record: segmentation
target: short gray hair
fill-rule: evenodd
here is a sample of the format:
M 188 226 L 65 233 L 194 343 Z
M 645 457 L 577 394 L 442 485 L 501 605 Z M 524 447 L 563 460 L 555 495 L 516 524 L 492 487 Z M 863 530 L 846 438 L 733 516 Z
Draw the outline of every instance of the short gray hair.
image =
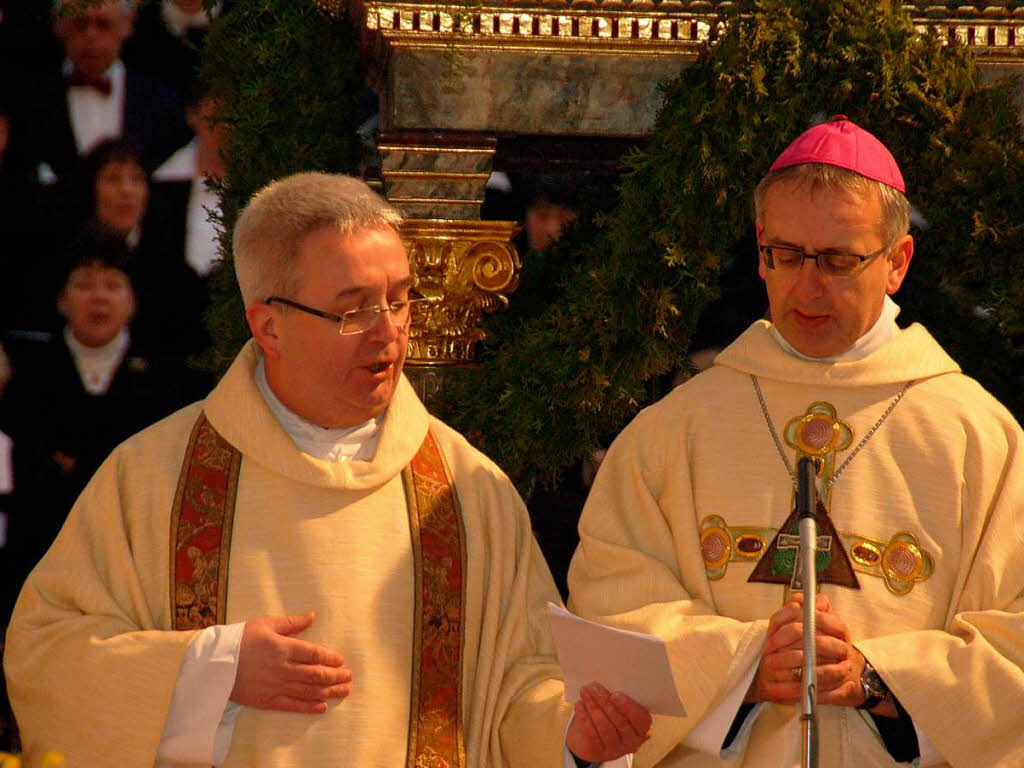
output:
M 121 6 L 123 12 L 127 15 L 134 15 L 137 9 L 134 0 L 98 0 L 95 2 L 89 2 L 86 0 L 52 0 L 51 5 L 51 13 L 53 18 L 58 20 L 66 15 L 72 15 L 76 12 L 82 12 L 91 7 L 117 3 Z
M 841 190 L 863 199 L 869 197 L 874 190 L 879 196 L 882 211 L 879 225 L 884 244 L 889 244 L 909 232 L 910 220 L 910 206 L 904 194 L 896 189 L 850 170 L 829 164 L 815 163 L 805 163 L 769 172 L 758 185 L 754 194 L 755 218 L 760 223 L 763 212 L 764 197 L 769 189 L 779 183 L 790 182 L 814 191 L 821 189 Z
M 252 197 L 238 218 L 233 235 L 233 253 L 236 276 L 246 307 L 271 295 L 280 294 L 289 296 L 299 289 L 301 277 L 296 270 L 298 241 L 306 234 L 324 228 L 331 228 L 346 236 L 362 229 L 398 228 L 402 215 L 361 180 L 343 175 L 307 172 L 293 175 L 270 183 Z

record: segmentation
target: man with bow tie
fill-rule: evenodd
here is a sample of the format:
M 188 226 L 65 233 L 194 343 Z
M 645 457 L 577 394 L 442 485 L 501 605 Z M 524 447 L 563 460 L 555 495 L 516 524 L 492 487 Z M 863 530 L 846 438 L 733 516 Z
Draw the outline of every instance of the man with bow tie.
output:
M 53 14 L 54 30 L 65 54 L 62 64 L 18 85 L 13 113 L 12 148 L 22 162 L 36 168 L 41 182 L 61 181 L 74 172 L 78 159 L 104 138 L 126 138 L 138 144 L 150 171 L 190 138 L 180 97 L 172 89 L 128 67 L 121 60 L 121 50 L 132 32 L 135 11 L 130 0 L 110 0 L 92 5 L 79 0 L 57 0 Z

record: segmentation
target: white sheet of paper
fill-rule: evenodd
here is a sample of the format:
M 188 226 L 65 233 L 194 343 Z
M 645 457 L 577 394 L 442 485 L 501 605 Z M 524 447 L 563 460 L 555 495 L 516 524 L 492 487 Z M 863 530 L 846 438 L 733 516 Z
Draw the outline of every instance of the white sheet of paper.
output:
M 676 691 L 665 643 L 653 635 L 614 628 L 581 618 L 550 602 L 547 606 L 547 615 L 565 681 L 565 697 L 567 701 L 577 701 L 581 687 L 591 682 L 598 682 L 610 691 L 622 691 L 654 714 L 685 716 L 685 708 Z

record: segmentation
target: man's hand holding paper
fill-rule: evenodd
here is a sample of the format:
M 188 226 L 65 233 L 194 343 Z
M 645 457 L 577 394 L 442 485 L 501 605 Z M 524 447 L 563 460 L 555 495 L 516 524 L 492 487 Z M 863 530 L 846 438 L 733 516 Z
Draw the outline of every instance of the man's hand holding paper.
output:
M 652 719 L 647 710 L 622 692 L 611 693 L 599 683 L 591 683 L 580 689 L 581 698 L 575 703 L 575 715 L 566 737 L 566 743 L 573 754 L 592 763 L 609 761 L 634 752 L 647 740 Z

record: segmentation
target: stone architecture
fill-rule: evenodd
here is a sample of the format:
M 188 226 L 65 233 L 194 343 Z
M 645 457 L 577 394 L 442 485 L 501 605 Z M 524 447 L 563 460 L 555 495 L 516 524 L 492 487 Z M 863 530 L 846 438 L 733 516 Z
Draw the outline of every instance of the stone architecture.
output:
M 481 313 L 501 307 L 517 277 L 473 283 L 474 269 L 462 263 L 467 254 L 503 252 L 503 268 L 519 260 L 505 239 L 516 232 L 514 225 L 481 227 L 478 220 L 486 181 L 493 169 L 612 170 L 626 148 L 650 134 L 662 99 L 658 84 L 673 78 L 711 36 L 721 3 L 704 0 L 506 0 L 502 3 L 445 3 L 434 0 L 354 0 L 351 8 L 375 89 L 381 97 L 381 175 L 386 196 L 410 218 L 405 233 L 418 275 L 446 271 L 445 291 L 434 291 L 423 340 L 413 339 L 409 365 L 433 367 L 471 362 Z M 987 77 L 1024 72 L 1024 3 L 957 4 L 905 3 L 919 30 L 936 27 L 942 35 L 963 40 L 975 51 Z M 455 274 L 471 282 L 459 289 L 459 308 L 437 309 L 455 283 Z M 450 229 L 446 247 L 440 248 L 438 236 Z

